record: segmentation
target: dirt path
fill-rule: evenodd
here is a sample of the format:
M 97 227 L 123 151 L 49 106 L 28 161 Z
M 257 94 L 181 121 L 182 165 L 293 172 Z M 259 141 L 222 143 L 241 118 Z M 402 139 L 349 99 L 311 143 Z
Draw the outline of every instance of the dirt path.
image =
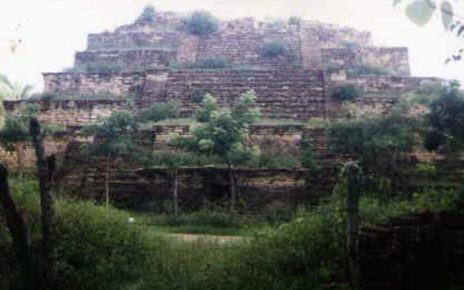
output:
M 235 236 L 221 236 L 215 235 L 193 234 L 168 234 L 166 236 L 181 240 L 188 242 L 203 241 L 211 242 L 221 244 L 235 242 L 243 241 L 247 237 Z

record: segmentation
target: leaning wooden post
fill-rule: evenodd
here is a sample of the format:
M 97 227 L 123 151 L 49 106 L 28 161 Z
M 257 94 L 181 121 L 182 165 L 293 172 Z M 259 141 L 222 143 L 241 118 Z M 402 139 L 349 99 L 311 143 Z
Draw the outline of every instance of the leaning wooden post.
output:
M 8 181 L 8 174 L 9 176 L 8 168 L 2 164 L 0 164 L 0 203 L 3 205 L 5 217 L 8 229 L 12 237 L 13 247 L 21 269 L 22 275 L 22 281 L 24 284 L 25 289 L 30 290 L 37 289 L 37 278 L 30 248 L 30 243 L 26 223 L 18 210 L 17 210 L 15 202 L 11 196 Z
M 42 244 L 44 252 L 44 278 L 45 285 L 49 285 L 55 278 L 56 274 L 56 260 L 54 244 L 53 222 L 54 210 L 53 200 L 51 194 L 51 172 L 49 172 L 47 161 L 45 157 L 45 152 L 41 132 L 40 124 L 36 118 L 30 118 L 30 134 L 32 138 L 32 143 L 36 154 L 39 182 L 39 186 L 41 206 L 42 238 Z
M 358 232 L 359 222 L 359 199 L 360 195 L 363 190 L 363 173 L 361 168 L 357 162 L 349 162 L 345 164 L 344 173 L 347 184 L 347 248 L 349 268 L 352 284 L 357 289 L 359 285 L 359 270 L 356 263 L 357 257 Z

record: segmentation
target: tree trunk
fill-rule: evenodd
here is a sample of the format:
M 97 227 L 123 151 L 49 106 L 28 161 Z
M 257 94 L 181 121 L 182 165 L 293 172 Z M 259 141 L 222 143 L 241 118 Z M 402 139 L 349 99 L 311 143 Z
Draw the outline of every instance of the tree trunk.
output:
M 173 213 L 176 217 L 178 214 L 178 170 L 176 169 L 174 170 L 173 171 Z
M 51 186 L 50 178 L 51 178 L 53 172 L 49 172 L 47 162 L 45 158 L 44 146 L 42 140 L 40 124 L 36 118 L 31 118 L 30 123 L 30 134 L 32 138 L 32 143 L 34 147 L 37 161 L 41 207 L 42 235 L 42 242 L 44 254 L 44 281 L 45 285 L 50 285 L 56 277 L 56 260 L 54 242 L 53 224 L 54 208 L 53 200 L 50 192 Z
M 235 211 L 236 195 L 236 190 L 232 167 L 230 163 L 228 163 L 228 169 L 229 181 L 230 199 L 230 209 L 231 211 Z
M 108 155 L 106 159 L 106 167 L 105 184 L 105 201 L 106 207 L 109 207 L 110 201 L 109 183 L 110 173 L 110 156 Z
M 23 160 L 22 153 L 22 146 L 20 143 L 17 147 L 16 151 L 17 155 L 17 158 L 18 174 L 21 179 L 23 177 L 22 167 L 22 158 Z
M 6 220 L 7 226 L 12 237 L 13 247 L 21 269 L 22 276 L 21 280 L 24 284 L 25 289 L 31 290 L 36 289 L 38 284 L 37 278 L 30 248 L 30 243 L 27 228 L 23 218 L 17 209 L 14 201 L 11 196 L 8 183 L 8 170 L 4 165 L 0 164 L 0 201 L 3 206 Z
M 362 172 L 360 167 L 355 163 L 351 162 L 346 165 L 347 192 L 347 247 L 349 268 L 352 284 L 354 288 L 358 289 L 359 283 L 360 283 L 359 270 L 357 266 L 357 248 L 358 238 L 359 216 L 359 199 L 361 191 L 363 187 Z

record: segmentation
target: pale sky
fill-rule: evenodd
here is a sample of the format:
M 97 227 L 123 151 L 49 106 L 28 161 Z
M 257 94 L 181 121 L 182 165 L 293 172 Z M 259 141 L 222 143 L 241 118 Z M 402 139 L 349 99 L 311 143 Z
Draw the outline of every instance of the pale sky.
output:
M 158 10 L 186 12 L 200 9 L 209 11 L 221 18 L 250 17 L 263 18 L 267 16 L 279 18 L 286 18 L 293 15 L 309 20 L 316 20 L 354 27 L 358 30 L 371 30 L 376 45 L 409 47 L 412 73 L 416 76 L 436 76 L 451 79 L 464 80 L 464 61 L 445 65 L 444 60 L 464 44 L 464 39 L 458 39 L 443 30 L 440 19 L 436 18 L 424 28 L 412 24 L 404 15 L 404 6 L 392 7 L 392 0 L 205 0 L 160 0 L 156 1 L 144 0 L 0 0 L 0 72 L 7 75 L 14 80 L 34 85 L 37 92 L 43 88 L 41 72 L 56 72 L 73 65 L 74 52 L 85 50 L 87 34 L 111 30 L 120 25 L 133 22 L 146 4 L 153 4 Z M 15 53 L 11 52 L 11 44 L 18 44 Z

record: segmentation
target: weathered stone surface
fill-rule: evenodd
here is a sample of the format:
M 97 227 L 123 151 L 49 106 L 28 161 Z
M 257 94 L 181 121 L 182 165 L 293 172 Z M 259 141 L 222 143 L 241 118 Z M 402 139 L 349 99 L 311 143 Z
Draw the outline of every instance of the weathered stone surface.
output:
M 127 63 L 135 52 L 125 54 L 123 50 L 138 50 L 143 49 L 170 50 L 173 54 L 167 54 L 168 60 L 183 63 L 206 58 L 222 58 L 235 65 L 261 68 L 276 69 L 301 67 L 313 69 L 320 69 L 326 67 L 330 63 L 339 63 L 342 67 L 349 68 L 366 64 L 383 65 L 399 76 L 409 76 L 408 52 L 406 48 L 380 48 L 372 47 L 371 33 L 357 31 L 351 28 L 316 22 L 303 21 L 299 24 L 290 24 L 284 21 L 264 22 L 257 22 L 252 18 L 237 19 L 219 22 L 219 28 L 217 32 L 208 36 L 189 36 L 184 32 L 180 15 L 160 12 L 153 23 L 135 23 L 119 27 L 113 32 L 106 32 L 98 34 L 90 34 L 88 38 L 88 53 L 95 55 L 95 51 L 103 51 L 107 50 L 120 51 L 116 54 L 121 60 L 116 63 Z M 287 54 L 272 58 L 261 56 L 260 52 L 265 44 L 271 41 L 279 41 L 285 43 L 288 49 Z M 85 54 L 80 53 L 76 55 L 76 64 L 80 63 Z M 361 49 L 349 50 L 342 47 L 352 44 Z M 137 62 L 146 63 L 153 63 L 147 55 L 147 60 Z M 105 53 L 101 53 L 101 62 L 103 63 Z M 170 62 L 166 60 L 162 64 L 166 66 Z
M 408 49 L 404 47 L 361 47 L 357 48 L 339 48 L 321 49 L 322 58 L 321 60 L 327 67 L 334 66 L 346 69 L 353 69 L 365 65 L 380 67 L 399 76 L 405 77 L 410 76 L 409 59 Z
M 145 72 L 112 73 L 108 72 L 109 73 L 43 73 L 44 83 L 44 91 L 46 92 L 69 93 L 90 93 L 94 94 L 103 93 L 109 93 L 117 95 L 123 95 L 129 93 L 142 93 L 146 76 Z
M 173 51 L 161 49 L 132 49 L 130 50 L 107 50 L 91 51 L 77 52 L 75 56 L 75 67 L 87 67 L 92 66 L 96 67 L 100 66 L 104 66 L 120 68 L 124 70 L 139 70 L 160 67 L 167 67 L 175 54 Z

